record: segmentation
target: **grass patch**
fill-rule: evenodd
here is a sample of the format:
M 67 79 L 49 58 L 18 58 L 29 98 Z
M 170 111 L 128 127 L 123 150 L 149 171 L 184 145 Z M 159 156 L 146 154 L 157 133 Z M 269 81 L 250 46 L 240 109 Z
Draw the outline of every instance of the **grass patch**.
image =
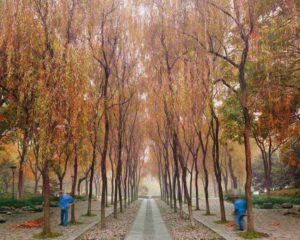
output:
M 212 213 L 208 214 L 206 213 L 202 215 L 207 216 L 215 216 L 217 214 Z
M 78 200 L 88 200 L 88 196 L 84 195 L 75 195 L 75 199 Z
M 185 231 L 183 232 L 188 231 L 192 231 L 196 229 L 196 226 L 186 225 L 187 226 L 183 226 L 179 228 L 180 230 L 181 231 Z
M 33 236 L 35 239 L 43 239 L 52 238 L 56 238 L 62 235 L 63 234 L 57 233 L 51 233 L 53 232 L 49 233 L 42 233 L 44 232 L 37 234 Z
M 98 215 L 95 214 L 84 214 L 80 216 L 84 217 L 94 217 Z
M 73 225 L 78 225 L 85 224 L 83 222 L 75 221 L 76 222 L 71 222 L 68 224 Z
M 269 237 L 269 235 L 265 233 L 258 232 L 252 231 L 247 231 L 243 232 L 240 232 L 238 235 L 243 238 L 247 239 L 251 239 L 262 238 Z
M 219 224 L 226 224 L 230 222 L 226 220 L 227 221 L 217 220 L 219 221 L 214 221 L 214 223 Z

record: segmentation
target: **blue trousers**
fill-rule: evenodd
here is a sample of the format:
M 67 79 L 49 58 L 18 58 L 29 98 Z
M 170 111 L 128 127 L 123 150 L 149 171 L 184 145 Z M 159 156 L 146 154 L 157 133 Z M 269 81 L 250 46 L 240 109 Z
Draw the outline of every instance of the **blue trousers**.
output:
M 64 225 L 68 225 L 68 212 L 69 208 L 64 208 L 66 209 L 61 209 L 61 224 Z
M 235 216 L 235 220 L 236 224 L 240 225 L 239 226 L 239 229 L 242 230 L 244 230 L 244 218 L 245 214 L 236 214 Z

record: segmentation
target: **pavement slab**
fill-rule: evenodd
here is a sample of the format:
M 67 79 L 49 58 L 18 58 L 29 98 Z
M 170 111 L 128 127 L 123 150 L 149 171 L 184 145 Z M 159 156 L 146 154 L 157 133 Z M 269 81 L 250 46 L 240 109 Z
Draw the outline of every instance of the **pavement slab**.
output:
M 144 199 L 130 231 L 125 240 L 170 240 L 172 239 L 169 233 L 164 221 L 161 216 L 160 212 L 155 200 L 151 199 Z

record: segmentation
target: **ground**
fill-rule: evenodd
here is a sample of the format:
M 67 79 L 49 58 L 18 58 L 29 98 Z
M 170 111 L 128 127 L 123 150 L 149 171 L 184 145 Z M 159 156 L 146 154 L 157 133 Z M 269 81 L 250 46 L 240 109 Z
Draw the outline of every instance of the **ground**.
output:
M 267 239 L 280 239 L 298 240 L 300 235 L 300 218 L 296 218 L 291 216 L 284 216 L 283 212 L 287 210 L 279 209 L 254 209 L 255 225 L 255 230 L 261 232 L 266 233 L 271 237 Z M 216 224 L 215 221 L 220 220 L 219 200 L 215 198 L 210 200 L 211 212 L 215 214 L 211 216 L 204 216 L 205 211 L 194 211 L 194 217 L 201 220 L 206 222 L 212 226 L 212 228 L 224 233 L 227 237 L 227 239 L 242 239 L 237 237 L 237 233 L 233 227 L 227 227 L 221 224 Z M 233 220 L 234 216 L 232 215 L 233 211 L 233 205 L 225 201 L 226 215 L 228 220 Z M 205 210 L 205 203 L 204 199 L 200 199 L 200 209 Z
M 208 228 L 196 221 L 195 223 L 195 227 L 193 228 L 191 227 L 190 222 L 188 218 L 184 219 L 180 218 L 179 214 L 174 212 L 167 204 L 160 200 L 157 201 L 162 215 L 170 231 L 173 238 L 174 239 L 178 239 L 178 240 L 182 239 L 186 240 L 207 239 L 205 240 L 219 239 L 223 239 L 217 234 Z
M 52 213 L 51 218 L 52 230 L 63 235 L 55 240 L 63 240 L 67 239 L 80 230 L 85 227 L 94 222 L 98 221 L 100 213 L 100 202 L 96 201 L 92 201 L 92 213 L 96 214 L 99 216 L 91 217 L 82 217 L 81 215 L 85 214 L 87 209 L 87 201 L 78 201 L 76 204 L 76 217 L 79 222 L 83 223 L 79 225 L 71 225 L 67 227 L 59 226 L 60 220 L 60 212 L 59 208 L 51 208 Z M 41 228 L 20 229 L 13 228 L 9 225 L 22 223 L 27 220 L 34 219 L 42 217 L 42 213 L 24 213 L 8 216 L 6 216 L 8 222 L 4 224 L 0 224 L 0 240 L 29 240 L 33 239 L 33 235 L 37 234 L 41 232 Z M 107 208 L 107 215 L 113 210 L 111 208 Z
M 93 213 L 98 215 L 94 217 L 83 217 L 82 214 L 86 213 L 87 205 L 87 201 L 78 201 L 76 206 L 77 220 L 83 224 L 64 227 L 58 226 L 60 220 L 59 217 L 60 212 L 58 208 L 51 208 L 52 214 L 51 218 L 53 231 L 64 234 L 55 240 L 69 240 L 84 229 L 88 230 L 81 238 L 82 240 L 91 239 L 123 239 L 126 235 L 128 240 L 137 239 L 161 239 L 165 240 L 170 239 L 222 239 L 220 235 L 226 239 L 240 239 L 233 227 L 227 226 L 223 224 L 217 224 L 216 221 L 220 219 L 219 206 L 218 199 L 210 199 L 211 212 L 215 214 L 211 216 L 204 216 L 204 210 L 205 206 L 203 198 L 200 201 L 200 211 L 194 211 L 194 216 L 198 221 L 194 229 L 190 228 L 188 220 L 180 218 L 178 214 L 174 213 L 172 209 L 160 200 L 144 199 L 140 208 L 140 202 L 138 201 L 133 204 L 116 220 L 110 215 L 107 219 L 109 228 L 104 231 L 100 231 L 98 226 L 87 229 L 91 224 L 99 222 L 100 208 L 100 202 L 96 201 L 93 202 Z M 254 209 L 256 230 L 270 235 L 269 239 L 285 239 L 294 240 L 299 239 L 300 233 L 300 218 L 283 215 L 284 209 Z M 7 223 L 0 225 L 0 240 L 31 240 L 33 235 L 41 232 L 41 228 L 23 229 L 16 229 L 11 227 L 11 224 L 17 224 L 22 223 L 27 220 L 34 219 L 41 217 L 42 213 L 25 213 L 7 216 Z M 233 208 L 232 204 L 225 202 L 227 220 L 233 220 Z M 107 217 L 112 212 L 112 208 L 108 207 L 106 213 Z M 184 209 L 186 212 L 186 205 Z
M 124 213 L 120 213 L 118 214 L 118 218 L 116 220 L 111 214 L 108 218 L 107 216 L 106 225 L 106 229 L 101 229 L 99 225 L 97 225 L 91 229 L 85 234 L 81 237 L 81 240 L 103 240 L 116 239 L 121 240 L 119 239 L 124 239 L 131 226 L 140 207 L 141 203 L 141 201 L 137 201 L 132 204 L 126 209 L 125 208 Z

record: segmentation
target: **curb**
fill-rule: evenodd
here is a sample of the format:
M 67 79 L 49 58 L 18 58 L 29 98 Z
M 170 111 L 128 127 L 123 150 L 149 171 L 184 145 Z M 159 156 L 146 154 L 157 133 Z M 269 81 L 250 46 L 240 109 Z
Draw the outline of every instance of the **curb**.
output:
M 79 240 L 82 235 L 83 235 L 92 228 L 97 225 L 101 223 L 101 219 L 95 222 L 91 223 L 83 228 L 80 232 L 74 233 L 73 235 L 63 239 L 66 240 Z M 113 214 L 113 210 L 112 208 L 111 212 L 110 212 L 104 217 L 106 218 L 112 215 Z
M 206 222 L 201 219 L 197 218 L 194 217 L 194 220 L 208 228 L 212 231 L 214 232 L 225 240 L 235 240 L 239 237 L 237 236 L 231 236 L 227 234 L 225 234 L 222 232 L 216 229 L 213 224 L 209 223 Z M 182 211 L 188 216 L 188 212 L 185 210 Z
M 73 235 L 63 239 L 64 240 L 78 240 L 87 232 L 92 228 L 101 223 L 101 219 L 95 222 L 91 223 L 83 228 L 80 232 L 74 233 Z M 113 207 L 109 213 L 108 211 L 108 214 L 104 217 L 107 218 L 112 215 L 113 215 L 114 211 L 113 212 Z M 119 208 L 118 206 L 118 210 L 119 212 Z M 137 200 L 133 201 L 136 202 L 136 201 Z

